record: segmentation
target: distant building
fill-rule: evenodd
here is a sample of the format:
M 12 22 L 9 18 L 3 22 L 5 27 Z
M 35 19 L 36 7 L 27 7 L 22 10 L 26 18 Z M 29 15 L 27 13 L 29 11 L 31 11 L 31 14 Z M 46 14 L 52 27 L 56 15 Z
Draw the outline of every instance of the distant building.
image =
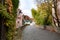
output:
M 22 26 L 23 14 L 20 9 L 17 9 L 17 15 L 16 22 L 16 26 L 17 28 L 22 27 Z

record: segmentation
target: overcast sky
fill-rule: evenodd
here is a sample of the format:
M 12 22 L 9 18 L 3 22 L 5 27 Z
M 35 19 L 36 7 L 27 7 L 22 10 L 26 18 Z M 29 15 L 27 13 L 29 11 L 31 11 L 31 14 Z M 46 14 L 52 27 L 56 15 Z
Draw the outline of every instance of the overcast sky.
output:
M 33 0 L 20 0 L 19 7 L 25 15 L 29 15 L 27 16 L 32 17 L 31 9 L 34 8 L 36 9 L 36 5 L 35 5 Z

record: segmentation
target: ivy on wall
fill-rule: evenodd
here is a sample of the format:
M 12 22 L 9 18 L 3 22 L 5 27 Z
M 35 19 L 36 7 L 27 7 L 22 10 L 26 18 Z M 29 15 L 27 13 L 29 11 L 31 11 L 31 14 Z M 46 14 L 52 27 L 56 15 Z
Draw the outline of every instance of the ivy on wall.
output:
M 0 4 L 0 19 L 4 20 L 4 24 L 3 22 L 4 26 L 5 28 L 6 26 L 6 40 L 13 40 L 13 38 L 15 34 L 15 28 L 16 30 L 15 24 L 16 12 L 16 10 L 18 7 L 19 0 L 12 0 L 13 9 L 12 12 L 11 16 L 9 12 L 7 12 L 7 10 L 6 5 L 7 7 L 6 3 L 5 5 Z M 2 22 L 2 21 L 1 20 L 1 22 Z

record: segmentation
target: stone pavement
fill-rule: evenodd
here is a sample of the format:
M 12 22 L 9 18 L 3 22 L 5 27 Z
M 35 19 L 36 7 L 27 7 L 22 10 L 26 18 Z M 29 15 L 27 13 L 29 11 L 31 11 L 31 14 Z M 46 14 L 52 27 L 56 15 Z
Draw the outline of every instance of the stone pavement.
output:
M 46 31 L 48 30 L 43 30 L 39 28 L 38 28 L 34 25 L 32 26 L 25 26 L 27 27 L 23 30 L 22 35 L 22 40 L 60 40 L 60 34 L 54 32 Z

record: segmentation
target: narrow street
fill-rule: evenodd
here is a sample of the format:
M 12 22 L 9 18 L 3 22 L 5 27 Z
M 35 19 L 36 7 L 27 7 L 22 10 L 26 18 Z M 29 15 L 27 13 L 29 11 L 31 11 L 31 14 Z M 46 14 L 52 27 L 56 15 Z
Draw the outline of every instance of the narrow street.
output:
M 0 40 L 60 40 L 60 0 L 0 0 Z
M 44 30 L 36 27 L 35 25 L 27 26 L 22 30 L 22 34 L 21 31 L 20 32 L 18 32 L 18 36 L 20 35 L 21 37 L 18 37 L 17 40 L 20 40 L 20 39 L 18 39 L 18 38 L 21 38 L 21 40 L 60 40 L 60 34 L 54 32 L 50 32 L 50 31 Z M 20 33 L 21 33 L 21 34 Z M 21 35 L 22 35 L 22 36 Z

